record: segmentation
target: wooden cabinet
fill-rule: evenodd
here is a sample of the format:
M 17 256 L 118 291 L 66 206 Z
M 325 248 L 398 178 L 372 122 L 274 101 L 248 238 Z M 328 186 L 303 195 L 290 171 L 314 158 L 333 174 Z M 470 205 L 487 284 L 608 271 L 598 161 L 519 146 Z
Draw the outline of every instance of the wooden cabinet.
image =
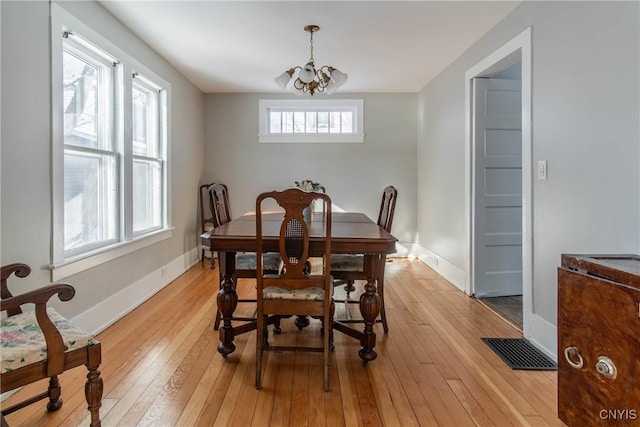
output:
M 558 272 L 558 406 L 559 418 L 570 426 L 640 426 L 640 257 L 636 255 L 563 255 Z

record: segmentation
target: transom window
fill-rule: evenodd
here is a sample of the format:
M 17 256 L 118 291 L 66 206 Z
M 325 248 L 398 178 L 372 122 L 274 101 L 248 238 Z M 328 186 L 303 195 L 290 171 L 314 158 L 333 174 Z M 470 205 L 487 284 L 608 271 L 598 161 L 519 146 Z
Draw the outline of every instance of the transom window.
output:
M 319 142 L 363 142 L 364 138 L 363 127 L 363 100 L 318 100 L 313 99 L 309 100 L 259 100 L 259 113 L 259 142 L 275 143 L 280 142 L 302 143 Z

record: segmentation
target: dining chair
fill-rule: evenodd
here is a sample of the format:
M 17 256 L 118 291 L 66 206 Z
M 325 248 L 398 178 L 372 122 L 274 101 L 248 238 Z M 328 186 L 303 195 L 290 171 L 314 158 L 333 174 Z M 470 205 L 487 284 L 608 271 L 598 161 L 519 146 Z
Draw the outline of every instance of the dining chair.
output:
M 215 183 L 209 183 L 199 186 L 199 202 L 201 225 L 201 233 L 205 233 L 211 231 L 214 227 L 214 223 L 212 213 L 210 209 L 210 204 L 205 201 L 208 199 L 208 188 Z M 201 243 L 201 262 L 204 262 L 205 256 L 205 252 L 210 252 L 209 247 Z M 211 253 L 211 268 L 215 268 L 215 263 L 213 253 Z
M 364 270 L 364 255 L 334 254 L 331 260 L 331 274 L 334 279 L 334 285 L 339 286 L 344 285 L 347 299 L 343 300 L 336 300 L 336 302 L 341 302 L 347 304 L 358 304 L 360 301 L 350 299 L 350 293 L 356 290 L 354 284 L 356 280 L 368 280 Z M 377 224 L 387 232 L 391 231 L 397 197 L 397 189 L 392 186 L 387 186 L 383 191 Z M 380 318 L 375 321 L 383 324 L 384 333 L 388 333 L 388 326 L 386 316 L 384 297 L 384 268 L 381 268 L 377 283 L 378 294 L 381 301 Z M 343 322 L 354 323 L 363 323 L 363 320 L 348 319 Z
M 218 227 L 227 223 L 232 219 L 230 214 L 228 190 L 226 184 L 216 183 L 208 187 L 210 206 L 214 228 Z M 235 271 L 232 277 L 235 286 L 239 278 L 256 279 L 256 254 L 253 252 L 243 252 L 235 254 Z M 264 267 L 268 272 L 276 273 L 280 267 L 281 262 L 279 254 L 275 253 L 265 254 Z M 221 314 L 218 309 L 214 323 L 214 330 L 218 330 L 221 320 Z M 255 318 L 237 317 L 233 317 L 232 320 L 245 321 L 253 321 Z M 255 299 L 239 299 L 238 303 L 255 303 Z M 221 269 L 219 269 L 220 273 L 219 281 L 220 287 L 223 280 Z M 279 329 L 277 323 L 275 328 Z M 220 255 L 217 260 L 221 260 Z
M 256 377 L 255 386 L 260 390 L 262 383 L 262 356 L 265 351 L 323 351 L 324 392 L 329 390 L 329 354 L 332 341 L 333 285 L 329 270 L 331 255 L 331 200 L 327 194 L 316 192 L 307 192 L 297 188 L 291 188 L 286 190 L 263 193 L 256 198 L 257 290 Z M 273 345 L 269 344 L 267 328 L 269 316 L 288 316 L 290 315 L 318 317 L 322 322 L 322 346 L 309 347 Z M 267 251 L 273 249 L 273 243 L 263 239 L 262 203 L 268 199 L 272 199 L 284 209 L 283 220 L 279 225 L 278 250 L 284 266 L 280 273 L 274 274 L 265 271 L 264 257 Z M 303 209 L 319 198 L 327 207 L 322 217 L 323 221 L 316 231 L 324 241 L 321 253 L 323 258 L 322 271 L 318 274 L 312 274 L 306 266 L 310 256 L 310 247 L 309 224 L 304 220 Z
M 103 391 L 103 384 L 99 369 L 101 361 L 101 344 L 93 336 L 74 325 L 47 305 L 48 300 L 56 294 L 61 301 L 70 301 L 76 292 L 72 285 L 60 283 L 52 284 L 14 296 L 9 290 L 6 280 L 13 274 L 20 278 L 28 277 L 32 269 L 27 264 L 15 263 L 1 267 L 0 283 L 2 319 L 0 323 L 1 349 L 0 393 L 4 393 L 43 379 L 49 378 L 48 390 L 9 407 L 2 407 L 2 426 L 7 425 L 4 416 L 48 397 L 47 409 L 50 413 L 62 407 L 61 388 L 58 376 L 66 371 L 84 364 L 88 370 L 85 388 L 85 396 L 90 414 L 90 426 L 101 426 L 99 414 Z M 35 309 L 23 312 L 22 305 L 33 305 Z

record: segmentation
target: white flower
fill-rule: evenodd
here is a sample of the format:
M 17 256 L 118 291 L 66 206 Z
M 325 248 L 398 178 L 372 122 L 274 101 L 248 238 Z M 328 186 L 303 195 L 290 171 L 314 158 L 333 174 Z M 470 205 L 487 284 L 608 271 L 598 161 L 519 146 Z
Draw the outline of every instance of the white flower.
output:
M 303 180 L 301 181 L 296 181 L 294 182 L 296 186 L 297 187 L 305 191 L 317 191 L 321 186 L 321 184 L 314 182 L 310 180 Z

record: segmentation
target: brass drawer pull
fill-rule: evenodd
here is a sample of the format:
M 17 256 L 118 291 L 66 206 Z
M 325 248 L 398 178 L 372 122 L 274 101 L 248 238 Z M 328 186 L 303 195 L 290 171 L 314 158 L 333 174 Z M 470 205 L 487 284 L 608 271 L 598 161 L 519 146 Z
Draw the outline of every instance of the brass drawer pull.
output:
M 566 359 L 570 366 L 576 369 L 580 369 L 584 366 L 584 362 L 582 357 L 578 348 L 574 346 L 572 346 L 564 349 L 565 360 Z
M 617 368 L 610 358 L 604 356 L 600 356 L 596 364 L 596 368 L 598 372 L 608 379 L 615 379 L 617 375 Z

